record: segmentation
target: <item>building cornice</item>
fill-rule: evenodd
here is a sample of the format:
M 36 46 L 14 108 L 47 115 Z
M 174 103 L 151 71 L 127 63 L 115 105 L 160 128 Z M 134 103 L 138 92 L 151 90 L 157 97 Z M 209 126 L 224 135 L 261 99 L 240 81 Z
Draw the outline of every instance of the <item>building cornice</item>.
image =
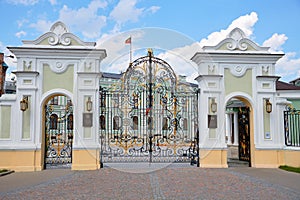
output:
M 278 76 L 268 76 L 264 75 L 266 76 L 256 76 L 257 79 L 272 79 L 277 81 L 278 80 L 282 77 Z
M 38 76 L 39 74 L 39 72 L 35 71 L 13 71 L 12 73 L 18 76 L 23 75 L 31 75 Z
M 222 75 L 200 75 L 198 76 L 193 80 L 211 79 L 220 79 L 224 76 Z
M 190 59 L 199 65 L 200 63 L 205 62 L 210 62 L 231 63 L 237 63 L 235 62 L 242 63 L 240 62 L 247 63 L 251 63 L 255 64 L 260 63 L 276 63 L 277 60 L 281 58 L 285 54 L 276 54 L 256 53 L 240 53 L 232 52 L 234 53 L 222 52 L 198 52 L 194 54 L 194 56 Z
M 22 57 L 43 58 L 54 58 L 52 57 L 58 58 L 63 57 L 63 58 L 67 57 L 76 59 L 81 58 L 86 58 L 91 59 L 89 58 L 103 59 L 107 56 L 106 51 L 105 49 L 101 49 L 81 48 L 83 47 L 77 48 L 65 48 L 45 47 L 7 47 L 8 49 L 18 57 L 22 56 Z

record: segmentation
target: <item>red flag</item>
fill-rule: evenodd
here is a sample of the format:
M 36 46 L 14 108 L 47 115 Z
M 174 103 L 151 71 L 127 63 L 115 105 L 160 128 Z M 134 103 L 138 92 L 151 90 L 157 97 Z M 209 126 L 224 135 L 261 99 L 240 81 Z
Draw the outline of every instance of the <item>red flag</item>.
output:
M 129 37 L 129 38 L 125 40 L 125 44 L 131 44 L 131 37 Z
M 147 117 L 149 113 L 151 109 L 151 108 L 147 108 L 146 111 L 146 115 Z

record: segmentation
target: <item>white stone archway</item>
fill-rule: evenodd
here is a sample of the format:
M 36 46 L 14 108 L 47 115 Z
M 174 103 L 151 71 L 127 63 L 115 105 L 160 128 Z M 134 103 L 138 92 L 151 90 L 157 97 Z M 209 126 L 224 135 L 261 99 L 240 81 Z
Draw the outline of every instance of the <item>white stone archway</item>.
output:
M 233 92 L 225 97 L 225 103 L 224 107 L 225 113 L 225 135 L 227 138 L 227 145 L 228 149 L 227 154 L 227 161 L 229 166 L 234 166 L 239 163 L 246 165 L 251 166 L 252 160 L 254 149 L 254 140 L 256 121 L 255 115 L 256 109 L 254 106 L 255 105 L 252 98 L 248 94 L 239 92 Z M 238 161 L 241 160 L 240 155 L 241 143 L 240 139 L 241 139 L 239 123 L 240 119 L 239 112 L 243 109 L 249 109 L 249 121 L 250 125 L 249 130 L 249 144 L 248 148 L 250 152 L 249 156 L 249 160 L 244 163 Z M 228 107 L 229 101 L 237 105 L 233 105 L 229 110 Z M 245 163 L 248 162 L 248 164 Z
M 284 54 L 274 54 L 269 52 L 267 47 L 261 47 L 246 37 L 243 31 L 239 28 L 235 28 L 229 33 L 227 37 L 215 46 L 203 46 L 203 52 L 197 52 L 191 59 L 198 64 L 198 69 L 199 75 L 196 79 L 198 82 L 201 92 L 199 96 L 200 100 L 199 116 L 200 134 L 200 166 L 205 167 L 228 167 L 227 162 L 227 146 L 225 138 L 226 133 L 225 122 L 225 110 L 227 102 L 232 98 L 236 98 L 240 99 L 251 108 L 251 138 L 251 166 L 262 166 L 263 157 L 268 151 L 262 151 L 258 148 L 265 149 L 271 144 L 276 146 L 276 140 L 268 140 L 263 137 L 269 133 L 277 138 L 277 134 L 270 125 L 270 120 L 276 120 L 270 116 L 274 114 L 265 113 L 264 104 L 267 99 L 275 101 L 276 91 L 275 83 L 278 78 L 275 74 L 275 64 Z M 267 166 L 278 166 L 277 158 L 278 154 L 274 150 L 272 153 L 274 157 Z M 218 109 L 214 112 L 211 111 L 212 102 L 216 102 Z M 209 120 L 213 118 L 216 124 L 215 126 L 210 126 Z M 258 123 L 258 119 L 264 119 L 264 124 Z M 201 157 L 201 153 L 206 156 Z

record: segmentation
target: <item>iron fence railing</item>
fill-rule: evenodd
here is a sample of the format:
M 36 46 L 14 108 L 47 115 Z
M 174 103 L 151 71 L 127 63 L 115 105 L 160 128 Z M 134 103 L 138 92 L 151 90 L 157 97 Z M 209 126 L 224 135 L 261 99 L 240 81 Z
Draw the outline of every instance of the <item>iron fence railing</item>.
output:
M 300 110 L 293 109 L 289 109 L 286 111 L 284 111 L 284 119 L 285 137 L 285 145 L 287 146 L 300 147 Z

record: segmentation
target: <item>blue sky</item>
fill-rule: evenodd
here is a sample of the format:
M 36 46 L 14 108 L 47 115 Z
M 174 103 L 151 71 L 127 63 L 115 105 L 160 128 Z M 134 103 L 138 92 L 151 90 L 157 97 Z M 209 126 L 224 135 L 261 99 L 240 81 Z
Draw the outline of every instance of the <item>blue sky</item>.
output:
M 149 47 L 156 47 L 161 57 L 168 60 L 167 55 L 162 53 L 159 49 L 171 50 L 178 48 L 174 52 L 188 55 L 184 60 L 189 60 L 191 55 L 185 51 L 185 47 L 196 43 L 200 45 L 214 45 L 226 37 L 230 30 L 238 26 L 243 30 L 250 39 L 263 46 L 270 46 L 272 52 L 284 52 L 285 56 L 277 64 L 277 75 L 282 76 L 282 80 L 288 81 L 300 77 L 300 22 L 300 0 L 283 1 L 279 0 L 212 0 L 208 1 L 192 0 L 185 1 L 179 0 L 57 0 L 0 0 L 2 30 L 0 34 L 0 51 L 9 54 L 6 46 L 22 46 L 22 40 L 33 40 L 42 34 L 50 30 L 51 25 L 59 20 L 63 22 L 68 26 L 70 31 L 85 41 L 97 41 L 99 48 L 103 47 L 108 48 L 109 58 L 104 62 L 103 70 L 121 71 L 125 69 L 119 66 L 128 57 L 126 53 L 128 49 L 123 41 L 131 34 L 133 41 L 133 46 L 137 49 L 143 49 Z M 112 63 L 120 53 L 125 56 L 114 66 Z M 9 65 L 12 71 L 15 67 L 15 63 L 7 59 L 5 60 Z M 180 73 L 185 73 L 184 69 L 176 69 Z M 135 56 L 140 55 L 136 51 Z

